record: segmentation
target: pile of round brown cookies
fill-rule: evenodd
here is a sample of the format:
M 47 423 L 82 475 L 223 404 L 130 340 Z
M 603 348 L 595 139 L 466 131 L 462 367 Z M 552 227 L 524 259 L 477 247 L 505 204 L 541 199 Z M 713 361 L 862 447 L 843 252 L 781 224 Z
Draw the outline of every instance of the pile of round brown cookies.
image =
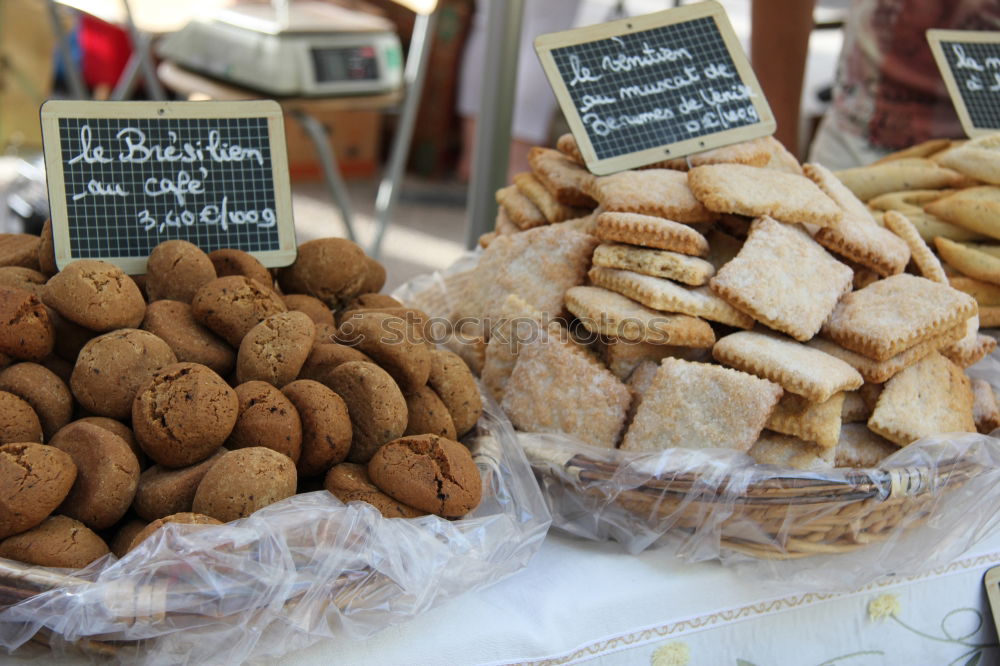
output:
M 209 525 L 233 521 L 296 493 L 325 489 L 344 501 L 367 501 L 388 518 L 427 515 L 458 518 L 475 508 L 482 497 L 481 477 L 468 449 L 456 440 L 474 427 L 483 406 L 474 377 L 460 357 L 434 347 L 423 335 L 427 316 L 379 292 L 385 282 L 385 269 L 351 241 L 331 237 L 302 243 L 292 266 L 271 271 L 248 253 L 228 248 L 207 253 L 187 241 L 167 240 L 152 251 L 145 276 L 129 276 L 107 261 L 76 260 L 57 273 L 48 226 L 41 237 L 0 233 L 0 556 L 45 566 L 80 568 L 111 551 L 120 557 L 168 522 Z

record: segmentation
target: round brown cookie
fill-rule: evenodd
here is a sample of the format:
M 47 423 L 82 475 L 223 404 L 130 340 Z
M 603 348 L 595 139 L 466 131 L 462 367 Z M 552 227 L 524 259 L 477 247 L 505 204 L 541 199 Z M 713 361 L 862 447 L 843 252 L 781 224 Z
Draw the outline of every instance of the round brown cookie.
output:
M 268 269 L 254 256 L 244 251 L 233 248 L 225 248 L 211 251 L 207 256 L 213 264 L 218 277 L 241 275 L 254 280 L 271 289 L 274 281 Z
M 15 394 L 27 402 L 38 416 L 46 442 L 60 428 L 68 423 L 72 417 L 73 405 L 73 397 L 66 383 L 53 372 L 44 366 L 36 363 L 26 362 L 13 365 L 0 372 L 0 390 Z
M 266 381 L 280 388 L 297 377 L 312 348 L 315 335 L 315 324 L 304 312 L 292 311 L 271 315 L 249 330 L 243 338 L 237 355 L 236 374 L 239 383 L 255 380 Z
M 110 332 L 93 338 L 80 350 L 70 382 L 70 387 L 78 402 L 92 414 L 123 420 L 129 418 L 133 400 L 139 388 L 155 371 L 177 362 L 176 356 L 166 342 L 150 332 L 137 329 L 126 328 Z
M 191 303 L 193 315 L 196 321 L 208 328 L 228 342 L 234 348 L 238 348 L 242 339 L 250 329 L 269 316 L 287 310 L 280 296 L 260 283 L 244 276 L 235 275 L 218 278 L 203 286 L 196 294 Z
M 2 266 L 0 269 L 0 286 L 18 288 L 29 292 L 40 298 L 48 279 L 42 272 L 32 269 L 19 266 Z
M 322 301 L 312 296 L 304 294 L 285 294 L 282 298 L 290 311 L 298 311 L 307 314 L 315 324 L 326 324 L 335 325 L 335 319 L 332 310 Z
M 14 358 L 32 361 L 38 361 L 50 354 L 53 349 L 55 338 L 54 328 L 45 307 L 38 297 L 22 289 L 9 287 L 0 287 L 0 353 L 4 353 Z
M 361 292 L 368 270 L 364 251 L 355 242 L 340 238 L 323 238 L 306 242 L 299 246 L 296 260 L 291 266 L 278 270 L 278 281 L 285 293 L 301 293 L 315 296 L 332 308 L 337 309 Z
M 38 270 L 48 276 L 54 275 L 58 270 L 55 258 L 52 224 L 51 219 L 47 219 L 43 225 L 40 235 L 37 260 L 38 262 Z
M 10 443 L 0 446 L 0 539 L 24 531 L 42 523 L 63 501 L 73 485 L 77 474 L 74 462 L 68 454 L 51 446 L 35 443 Z
M 316 332 L 313 345 L 313 351 L 319 345 L 335 343 L 337 331 L 337 327 L 334 325 L 326 323 L 316 324 Z
M 456 430 L 448 409 L 435 392 L 426 385 L 406 396 L 408 415 L 408 425 L 403 435 L 435 434 L 452 440 L 456 439 Z
M 404 304 L 388 294 L 384 294 L 371 292 L 364 292 L 353 299 L 345 306 L 341 313 L 357 310 L 392 308 L 398 308 L 405 307 Z
M 0 390 L 0 444 L 15 442 L 32 442 L 41 443 L 43 439 L 43 432 L 39 418 L 30 404 L 15 394 Z
M 36 527 L 0 541 L 0 556 L 33 565 L 73 569 L 80 569 L 110 552 L 106 543 L 94 532 L 82 523 L 67 516 L 57 515 L 49 518 Z
M 185 240 L 175 239 L 159 243 L 149 255 L 145 277 L 146 292 L 150 302 L 167 299 L 189 303 L 200 288 L 217 277 L 215 268 L 208 255 L 196 245 Z
M 431 366 L 430 353 L 422 341 L 414 338 L 406 321 L 399 317 L 382 313 L 369 312 L 364 314 L 354 313 L 343 321 L 338 329 L 338 341 L 366 354 L 391 375 L 404 393 L 411 393 L 427 383 Z
M 90 423 L 75 422 L 59 430 L 52 439 L 51 445 L 70 455 L 77 469 L 76 481 L 60 508 L 60 513 L 79 520 L 92 529 L 104 529 L 113 525 L 124 516 L 134 497 L 140 474 L 139 462 L 125 441 L 110 431 Z
M 222 525 L 222 522 L 210 516 L 189 512 L 181 512 L 155 519 L 147 525 L 134 536 L 132 541 L 126 551 L 131 551 L 137 547 L 144 541 L 165 525 L 171 523 L 206 526 L 211 525 Z
M 13 364 L 15 360 L 7 354 L 0 352 L 0 368 L 4 368 L 8 367 Z M 49 356 L 43 359 L 43 363 L 53 357 Z
M 264 447 L 251 447 L 225 453 L 212 467 L 199 484 L 193 503 L 193 511 L 211 516 L 225 522 L 245 517 L 268 505 L 295 494 L 297 477 L 294 463 L 286 456 Z
M 362 284 L 359 293 L 377 293 L 382 289 L 386 281 L 387 276 L 385 267 L 379 262 L 373 258 L 365 256 L 367 268 L 364 282 Z
M 458 442 L 433 435 L 421 435 L 401 438 L 388 443 L 379 449 L 368 464 L 368 474 L 378 488 L 390 496 L 419 509 L 447 518 L 461 517 L 478 506 L 482 496 L 482 483 L 479 471 L 468 449 Z
M 299 460 L 303 442 L 303 428 L 297 408 L 279 389 L 267 382 L 254 380 L 239 384 L 235 388 L 239 403 L 239 415 L 232 432 L 226 442 L 225 447 L 232 450 L 257 446 L 269 448 L 285 455 L 295 461 Z
M 332 342 L 315 345 L 299 373 L 299 379 L 311 379 L 326 384 L 326 377 L 334 369 L 343 363 L 352 362 L 362 362 L 375 363 L 369 357 L 354 348 Z
M 396 500 L 379 490 L 371 481 L 364 465 L 352 463 L 341 463 L 331 468 L 324 479 L 324 488 L 329 492 L 346 504 L 352 501 L 362 501 L 372 505 L 386 518 L 409 518 L 422 516 L 427 514 L 427 512 L 411 507 Z
M 45 304 L 53 308 L 62 316 L 86 328 L 100 332 L 123 328 L 136 328 L 143 319 L 146 304 L 137 285 L 118 266 L 99 260 L 81 259 L 71 263 L 49 280 L 42 299 Z
M 147 521 L 137 519 L 125 520 L 117 529 L 109 545 L 112 553 L 120 559 L 127 553 L 132 542 L 136 535 L 146 527 Z
M 175 469 L 155 465 L 144 471 L 140 477 L 132 507 L 136 514 L 147 520 L 152 520 L 176 513 L 190 511 L 197 488 L 207 472 L 227 450 L 221 448 L 204 460 L 192 466 Z
M 352 442 L 347 458 L 350 462 L 366 463 L 381 445 L 402 435 L 406 428 L 407 416 L 405 399 L 398 386 L 389 374 L 375 364 L 362 362 L 349 362 L 340 365 L 328 373 L 325 384 L 341 397 L 347 406 L 352 426 Z
M 224 443 L 232 431 L 238 415 L 238 399 L 235 391 L 218 375 L 206 366 L 190 363 L 177 363 L 163 368 L 152 375 L 137 393 L 132 406 L 132 426 L 139 444 L 149 457 L 160 465 L 173 468 L 190 466 L 207 458 Z
M 39 270 L 38 253 L 41 241 L 40 237 L 29 234 L 13 233 L 0 234 L 0 266 L 19 266 Z
M 236 353 L 226 342 L 196 321 L 189 304 L 171 300 L 161 300 L 148 304 L 141 328 L 158 336 L 172 349 L 178 361 L 199 363 L 208 367 L 222 376 L 228 375 L 235 367 Z
M 77 422 L 89 423 L 105 429 L 122 438 L 136 456 L 141 468 L 144 469 L 149 466 L 149 460 L 139 445 L 131 428 L 123 422 L 108 417 L 98 416 L 87 416 L 77 419 Z
M 431 360 L 431 371 L 427 382 L 446 406 L 452 418 L 458 437 L 462 437 L 474 427 L 482 412 L 482 400 L 474 377 L 466 364 L 458 355 L 446 350 L 435 350 L 430 352 Z
M 101 334 L 92 330 L 79 325 L 59 315 L 56 310 L 46 307 L 48 313 L 54 329 L 54 342 L 53 353 L 72 364 L 76 362 L 79 353 L 86 343 Z
M 298 477 L 309 477 L 321 475 L 332 465 L 345 459 L 350 448 L 352 439 L 352 427 L 347 407 L 341 397 L 319 382 L 307 379 L 300 379 L 285 385 L 281 391 L 295 407 L 300 417 L 302 436 L 302 450 L 297 462 Z

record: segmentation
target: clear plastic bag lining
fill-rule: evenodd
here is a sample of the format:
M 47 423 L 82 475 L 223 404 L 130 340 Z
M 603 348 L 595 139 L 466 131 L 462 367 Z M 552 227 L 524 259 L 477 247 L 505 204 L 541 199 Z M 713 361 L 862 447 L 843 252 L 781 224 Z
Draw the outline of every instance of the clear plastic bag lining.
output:
M 854 589 L 886 575 L 916 573 L 950 562 L 995 528 L 1000 516 L 1000 438 L 977 434 L 940 435 L 916 442 L 891 455 L 875 470 L 841 468 L 807 472 L 757 464 L 749 456 L 729 450 L 672 450 L 656 453 L 640 453 L 594 447 L 560 434 L 518 433 L 553 516 L 553 528 L 590 540 L 616 540 L 631 554 L 653 546 L 688 561 L 717 560 L 746 569 L 749 575 L 785 582 L 799 590 L 832 591 Z M 479 255 L 471 253 L 442 273 L 422 277 L 397 291 L 399 297 L 428 311 L 428 315 L 446 317 L 460 294 L 449 293 L 450 278 L 473 268 Z M 970 376 L 984 379 L 1000 390 L 1000 357 L 998 352 L 969 369 Z
M 252 658 L 273 658 L 330 636 L 359 639 L 406 620 L 453 596 L 489 585 L 523 568 L 540 546 L 551 520 L 536 482 L 509 422 L 494 403 L 487 403 L 474 437 L 467 438 L 483 477 L 482 503 L 466 517 L 451 522 L 432 515 L 414 519 L 385 519 L 372 507 L 359 501 L 344 505 L 326 491 L 297 495 L 267 507 L 242 520 L 201 530 L 188 525 L 168 524 L 119 561 L 110 555 L 67 577 L 54 570 L 8 563 L 0 567 L 3 584 L 47 590 L 0 611 L 0 645 L 10 650 L 45 635 L 54 653 L 71 644 L 125 663 L 170 664 L 241 663 Z

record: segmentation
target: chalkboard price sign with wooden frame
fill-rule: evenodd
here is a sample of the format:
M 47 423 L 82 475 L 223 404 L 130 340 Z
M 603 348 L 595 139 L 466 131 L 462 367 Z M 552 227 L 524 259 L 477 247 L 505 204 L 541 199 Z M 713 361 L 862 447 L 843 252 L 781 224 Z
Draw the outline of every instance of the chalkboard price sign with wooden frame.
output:
M 179 238 L 194 243 L 207 252 L 222 248 L 237 248 L 251 253 L 267 266 L 284 266 L 295 260 L 296 248 L 282 116 L 276 101 L 205 102 L 94 102 L 55 100 L 42 105 L 41 122 L 57 265 L 61 268 L 75 259 L 100 259 L 112 262 L 131 274 L 143 274 L 149 253 L 162 241 Z
M 775 119 L 722 6 L 715 2 L 703 2 L 638 17 L 622 19 L 594 26 L 538 36 L 534 47 L 589 169 L 596 174 L 607 174 L 771 134 L 775 131 Z
M 968 136 L 974 138 L 1000 130 L 1000 32 L 982 31 L 937 30 L 927 30 L 927 39 L 964 130 Z

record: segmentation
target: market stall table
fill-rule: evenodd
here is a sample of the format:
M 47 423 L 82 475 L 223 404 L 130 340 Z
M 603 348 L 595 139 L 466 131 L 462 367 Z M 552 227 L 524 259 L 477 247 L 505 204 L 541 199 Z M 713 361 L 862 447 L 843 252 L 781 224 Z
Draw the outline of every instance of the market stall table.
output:
M 488 589 L 460 597 L 401 626 L 390 628 L 365 641 L 328 640 L 282 658 L 281 663 L 296 666 L 327 664 L 427 664 L 573 663 L 682 665 L 715 664 L 815 664 L 841 662 L 866 666 L 891 663 L 935 664 L 963 663 L 982 651 L 981 664 L 993 663 L 1000 656 L 993 621 L 982 583 L 984 572 L 1000 563 L 1000 533 L 994 533 L 949 565 L 912 577 L 883 581 L 841 595 L 784 590 L 779 582 L 748 578 L 745 572 L 713 562 L 686 564 L 657 549 L 634 557 L 624 554 L 614 542 L 594 543 L 552 534 L 526 570 Z

